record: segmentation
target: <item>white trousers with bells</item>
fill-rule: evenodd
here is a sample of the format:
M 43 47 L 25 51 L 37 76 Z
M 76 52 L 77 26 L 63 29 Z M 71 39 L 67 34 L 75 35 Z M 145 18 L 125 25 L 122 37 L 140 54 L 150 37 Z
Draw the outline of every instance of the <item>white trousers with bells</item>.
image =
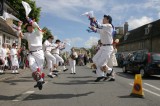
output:
M 52 69 L 53 68 L 53 64 L 56 64 L 56 58 L 48 51 L 46 51 L 45 54 L 45 56 L 47 60 L 47 64 L 49 69 Z
M 37 71 L 37 68 L 40 68 L 41 71 L 43 71 L 44 57 L 44 53 L 41 49 L 40 51 L 30 53 L 28 57 L 29 64 L 30 68 L 32 71 L 33 72 Z
M 93 62 L 96 64 L 97 68 L 96 72 L 98 77 L 106 76 L 105 75 L 103 71 L 102 72 L 100 68 L 103 66 L 105 66 L 105 65 L 109 68 L 107 65 L 108 62 L 110 58 L 110 56 L 113 51 L 113 46 L 101 46 L 100 50 L 99 50 L 93 58 Z

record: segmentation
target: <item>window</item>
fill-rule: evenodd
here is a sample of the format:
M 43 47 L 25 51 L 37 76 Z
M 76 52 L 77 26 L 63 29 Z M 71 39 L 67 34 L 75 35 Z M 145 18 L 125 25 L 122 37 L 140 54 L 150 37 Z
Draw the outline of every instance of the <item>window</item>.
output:
M 6 37 L 6 39 L 5 43 L 10 44 L 11 42 L 10 37 Z
M 143 58 L 143 57 L 142 53 L 137 53 L 136 58 L 135 56 L 135 60 L 142 60 Z
M 148 35 L 150 31 L 151 27 L 152 29 L 152 24 L 148 24 L 148 25 L 145 29 L 145 35 Z
M 149 28 L 147 28 L 149 27 L 145 28 L 145 35 L 148 35 L 149 33 Z
M 130 33 L 128 32 L 127 32 L 124 37 L 124 40 L 128 40 L 127 39 Z

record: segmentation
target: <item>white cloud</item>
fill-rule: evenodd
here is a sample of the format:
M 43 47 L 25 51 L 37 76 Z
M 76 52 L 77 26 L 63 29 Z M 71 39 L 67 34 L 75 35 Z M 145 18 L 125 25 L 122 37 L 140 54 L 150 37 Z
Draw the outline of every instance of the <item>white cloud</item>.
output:
M 158 18 L 160 18 L 160 11 L 158 14 Z
M 67 41 L 70 45 L 71 43 L 71 46 L 77 45 L 75 44 L 83 41 L 83 39 L 79 37 L 74 37 L 76 38 L 68 38 L 63 41 Z
M 129 29 L 134 29 L 141 26 L 151 22 L 153 21 L 153 19 L 149 17 L 144 16 L 140 18 L 139 19 L 131 17 L 128 21 L 127 21 L 129 25 Z
M 83 21 L 79 18 L 82 13 L 80 13 L 82 12 L 78 10 L 81 9 L 79 8 L 87 10 L 102 11 L 104 8 L 107 1 L 105 0 L 97 1 L 99 0 L 86 0 L 88 1 L 84 0 L 44 0 L 46 1 L 42 0 L 36 0 L 37 5 L 41 7 L 42 7 L 42 12 L 47 13 L 58 16 L 59 17 L 65 19 L 74 21 L 83 23 Z
M 95 36 L 91 36 L 85 43 L 85 46 L 88 47 L 92 47 L 93 45 L 97 45 L 98 43 L 99 38 Z

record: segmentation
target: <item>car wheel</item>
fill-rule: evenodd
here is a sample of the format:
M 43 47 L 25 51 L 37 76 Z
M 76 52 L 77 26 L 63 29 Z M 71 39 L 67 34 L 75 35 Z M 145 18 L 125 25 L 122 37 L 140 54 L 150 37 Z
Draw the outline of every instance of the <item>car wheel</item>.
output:
M 139 72 L 143 78 L 146 77 L 147 77 L 147 75 L 144 69 L 142 67 Z
M 122 69 L 123 72 L 126 73 L 127 73 L 126 66 L 123 66 Z

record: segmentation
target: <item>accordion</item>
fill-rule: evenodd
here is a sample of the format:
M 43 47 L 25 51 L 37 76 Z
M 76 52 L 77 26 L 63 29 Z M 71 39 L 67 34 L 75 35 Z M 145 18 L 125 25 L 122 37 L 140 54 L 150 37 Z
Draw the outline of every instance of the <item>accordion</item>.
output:
M 76 56 L 72 54 L 70 55 L 71 59 L 76 60 Z

